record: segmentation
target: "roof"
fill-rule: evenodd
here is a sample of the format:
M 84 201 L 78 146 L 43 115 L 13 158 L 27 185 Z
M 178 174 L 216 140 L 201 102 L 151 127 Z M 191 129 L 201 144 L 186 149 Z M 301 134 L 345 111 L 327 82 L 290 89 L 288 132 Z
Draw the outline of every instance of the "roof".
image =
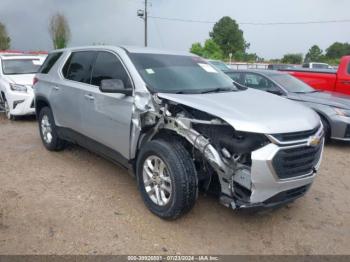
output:
M 121 48 L 130 53 L 138 53 L 159 54 L 163 54 L 178 55 L 193 56 L 197 56 L 195 55 L 185 51 L 178 51 L 162 49 L 158 49 L 149 47 L 127 46 L 99 45 L 94 45 L 96 46 L 88 46 L 74 47 L 56 50 L 52 51 L 54 52 L 63 51 L 67 51 L 67 50 L 71 51 L 89 49 L 107 49 L 112 50 L 117 48 Z

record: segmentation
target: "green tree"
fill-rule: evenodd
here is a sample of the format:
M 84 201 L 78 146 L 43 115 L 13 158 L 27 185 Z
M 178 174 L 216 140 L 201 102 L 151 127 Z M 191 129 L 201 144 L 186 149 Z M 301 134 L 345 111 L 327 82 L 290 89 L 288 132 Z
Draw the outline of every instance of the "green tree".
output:
M 326 49 L 326 57 L 330 59 L 338 59 L 346 55 L 350 55 L 350 45 L 349 43 L 345 43 L 335 42 L 330 47 Z
M 210 32 L 210 36 L 220 47 L 225 57 L 228 57 L 231 52 L 235 58 L 237 52 L 237 56 L 242 53 L 245 53 L 249 45 L 244 38 L 243 31 L 239 29 L 239 25 L 231 17 L 225 16 L 218 21 L 214 26 L 212 32 Z
M 284 55 L 284 56 L 281 61 L 282 63 L 291 64 L 301 64 L 303 61 L 303 55 L 301 54 L 288 54 Z
M 6 28 L 6 26 L 2 23 L 0 21 L 0 50 L 6 50 L 10 48 L 10 45 L 11 39 L 8 34 Z
M 197 42 L 195 43 L 193 43 L 190 49 L 190 52 L 199 56 L 203 56 L 203 48 L 201 44 L 202 43 Z
M 218 45 L 211 39 L 207 39 L 204 45 L 203 52 L 203 57 L 210 59 L 223 59 L 223 53 L 219 45 Z
M 192 44 L 192 46 L 190 50 L 191 53 L 195 54 L 208 59 L 223 59 L 223 55 L 222 51 L 218 45 L 211 39 L 207 39 L 203 47 L 200 43 L 196 43 Z
M 69 25 L 67 20 L 63 14 L 58 13 L 54 15 L 51 18 L 49 26 L 49 31 L 53 44 L 54 49 L 66 48 L 71 36 Z
M 323 50 L 317 45 L 313 45 L 309 50 L 305 57 L 305 62 L 319 62 L 323 60 Z

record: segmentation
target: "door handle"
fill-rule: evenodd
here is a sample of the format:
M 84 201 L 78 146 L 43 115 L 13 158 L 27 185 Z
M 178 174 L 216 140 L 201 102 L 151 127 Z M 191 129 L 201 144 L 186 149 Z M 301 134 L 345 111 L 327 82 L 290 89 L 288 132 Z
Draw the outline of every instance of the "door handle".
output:
M 85 98 L 91 101 L 95 100 L 94 96 L 90 95 L 92 94 L 89 94 L 85 95 Z
M 52 88 L 56 91 L 60 90 L 60 88 L 56 86 L 55 86 Z
M 341 81 L 341 83 L 346 85 L 350 85 L 350 81 Z

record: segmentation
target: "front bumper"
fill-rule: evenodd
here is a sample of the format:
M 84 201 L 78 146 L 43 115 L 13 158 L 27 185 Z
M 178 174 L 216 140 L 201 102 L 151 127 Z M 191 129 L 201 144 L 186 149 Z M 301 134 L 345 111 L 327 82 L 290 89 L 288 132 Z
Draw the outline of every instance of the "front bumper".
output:
M 231 187 L 233 196 L 232 198 L 221 198 L 222 203 L 235 209 L 256 209 L 277 207 L 293 201 L 302 196 L 308 191 L 315 178 L 317 171 L 320 166 L 323 153 L 324 145 L 323 127 L 320 127 L 316 135 L 318 144 L 312 144 L 314 136 L 306 140 L 288 143 L 271 143 L 251 153 L 252 163 L 250 173 L 251 186 L 250 190 L 246 190 L 239 185 L 233 183 Z M 277 169 L 276 164 L 276 159 L 280 160 L 281 153 L 286 160 L 281 160 L 286 167 L 285 169 Z M 290 155 L 285 153 L 291 151 Z
M 11 93 L 6 96 L 8 104 L 9 104 L 10 110 L 11 115 L 18 116 L 35 114 L 34 99 L 34 94 L 32 89 L 28 89 L 28 92 L 24 93 L 25 92 L 19 92 L 11 91 Z
M 350 141 L 350 117 L 346 117 L 342 116 L 334 115 L 331 120 L 330 124 L 331 130 L 331 139 L 345 141 Z

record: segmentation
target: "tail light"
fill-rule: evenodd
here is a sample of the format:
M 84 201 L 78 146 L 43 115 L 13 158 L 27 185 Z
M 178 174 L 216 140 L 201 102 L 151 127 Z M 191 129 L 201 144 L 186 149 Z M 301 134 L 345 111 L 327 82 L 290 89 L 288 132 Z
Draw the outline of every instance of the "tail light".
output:
M 36 77 L 34 77 L 33 80 L 33 88 L 34 86 L 38 81 L 38 78 Z

